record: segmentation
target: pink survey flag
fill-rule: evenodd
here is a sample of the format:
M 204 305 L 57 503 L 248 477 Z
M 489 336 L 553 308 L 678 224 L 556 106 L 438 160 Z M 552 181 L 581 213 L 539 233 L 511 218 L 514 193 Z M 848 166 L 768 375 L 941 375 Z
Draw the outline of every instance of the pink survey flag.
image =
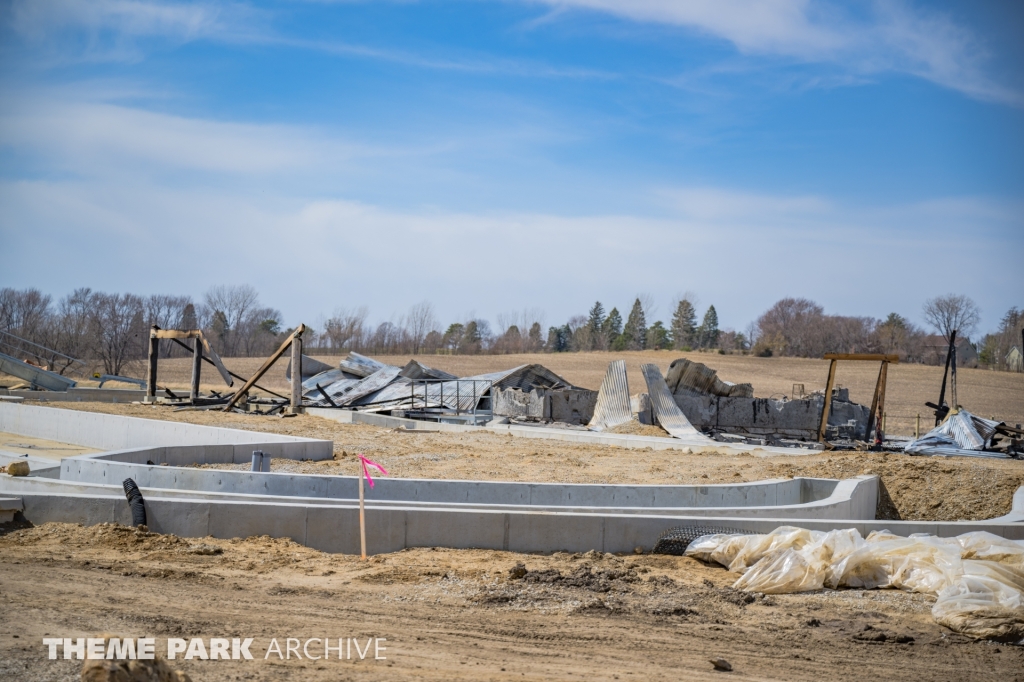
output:
M 376 468 L 384 475 L 388 475 L 388 472 L 379 464 L 365 457 L 361 453 L 358 456 L 361 463 L 364 475 L 370 487 L 374 488 L 374 482 L 368 470 L 368 465 Z

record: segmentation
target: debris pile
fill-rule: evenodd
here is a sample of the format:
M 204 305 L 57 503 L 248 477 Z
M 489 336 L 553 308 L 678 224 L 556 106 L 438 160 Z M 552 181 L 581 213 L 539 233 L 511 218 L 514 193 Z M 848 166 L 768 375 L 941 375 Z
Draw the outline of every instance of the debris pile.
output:
M 591 419 L 596 393 L 576 387 L 540 364 L 528 364 L 497 372 L 465 377 L 459 377 L 412 360 L 403 367 L 385 364 L 351 351 L 335 368 L 328 368 L 303 380 L 303 405 L 354 409 L 417 418 L 453 413 L 489 419 L 493 416 L 542 421 L 581 423 Z
M 911 455 L 974 456 L 1000 458 L 1018 458 L 1024 456 L 1024 433 L 999 421 L 985 419 L 972 414 L 963 408 L 956 408 L 949 411 L 945 419 L 936 427 L 919 438 L 907 444 L 904 451 Z

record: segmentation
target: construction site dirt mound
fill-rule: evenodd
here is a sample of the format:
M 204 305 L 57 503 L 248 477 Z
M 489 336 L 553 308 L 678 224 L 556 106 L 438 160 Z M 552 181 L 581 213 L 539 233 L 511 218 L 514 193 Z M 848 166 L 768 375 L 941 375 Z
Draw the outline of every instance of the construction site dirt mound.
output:
M 972 680 L 1012 680 L 1024 666 L 1024 648 L 976 644 L 933 623 L 930 596 L 892 591 L 845 590 L 769 596 L 733 590 L 734 574 L 687 557 L 590 552 L 529 555 L 483 550 L 410 549 L 361 561 L 356 556 L 323 554 L 287 540 L 180 538 L 112 525 L 47 524 L 33 528 L 0 528 L 0 609 L 0 678 L 26 680 L 77 679 L 82 661 L 48 660 L 40 638 L 102 632 L 124 637 L 254 637 L 253 661 L 176 660 L 172 663 L 197 681 L 216 682 L 239 679 L 424 679 L 429 680 L 598 679 L 716 679 L 708 658 L 725 658 L 739 675 L 755 679 L 818 680 L 857 677 L 868 667 L 878 680 L 946 680 L 955 671 L 971 670 Z M 269 639 L 325 637 L 386 637 L 386 661 L 265 660 Z
M 631 420 L 608 429 L 607 433 L 644 436 L 663 437 L 669 437 L 669 434 L 659 426 L 642 424 L 636 419 Z

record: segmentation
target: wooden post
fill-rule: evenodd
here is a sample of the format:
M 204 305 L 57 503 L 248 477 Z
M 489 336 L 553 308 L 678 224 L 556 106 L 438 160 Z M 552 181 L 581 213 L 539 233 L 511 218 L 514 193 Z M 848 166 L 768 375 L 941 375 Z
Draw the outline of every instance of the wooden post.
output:
M 202 358 L 203 360 L 202 344 L 200 338 L 194 338 L 192 370 L 190 393 L 190 401 L 194 404 L 199 396 Z
M 224 407 L 222 411 L 230 411 L 233 407 L 256 383 L 265 373 L 284 353 L 288 348 L 295 337 L 299 336 L 304 332 L 305 328 L 304 324 L 300 324 L 289 338 L 284 341 L 281 345 L 264 363 L 253 376 L 248 379 L 244 384 L 232 397 Z
M 883 377 L 883 373 L 887 363 L 883 360 L 881 364 L 874 391 L 865 432 L 865 441 L 870 440 L 872 429 L 876 424 L 876 416 L 878 412 L 880 397 L 880 391 L 882 387 Z
M 151 331 L 148 359 L 147 402 L 155 402 L 155 398 L 157 386 L 157 371 L 159 347 L 159 339 L 151 333 L 158 328 L 154 326 Z
M 881 426 L 881 430 L 876 429 L 876 442 L 880 443 L 884 440 L 885 428 L 885 397 L 887 377 L 887 372 L 888 362 L 883 362 L 881 367 L 879 380 L 878 413 L 882 415 Z
M 302 401 L 302 376 L 301 372 L 302 356 L 302 342 L 301 335 L 297 335 L 292 339 L 291 354 L 291 387 L 290 410 L 294 415 L 301 411 Z
M 837 359 L 834 358 L 830 360 L 830 364 L 827 382 L 825 390 L 823 410 L 819 430 L 819 442 L 825 443 L 826 431 L 831 408 L 832 396 L 832 391 L 834 383 L 837 363 Z
M 361 551 L 361 559 L 365 561 L 367 557 L 366 552 L 365 519 L 364 500 L 364 468 L 360 461 L 360 468 L 358 484 L 359 496 L 359 517 L 360 529 Z

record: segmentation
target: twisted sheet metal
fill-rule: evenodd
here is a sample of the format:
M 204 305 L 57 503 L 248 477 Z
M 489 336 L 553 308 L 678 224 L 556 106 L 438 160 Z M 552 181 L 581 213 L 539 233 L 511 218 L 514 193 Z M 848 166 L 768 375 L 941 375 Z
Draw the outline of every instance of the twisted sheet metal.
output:
M 413 359 L 411 359 L 403 368 L 401 372 L 401 376 L 414 380 L 424 379 L 453 380 L 459 377 L 439 369 L 429 367 Z
M 349 385 L 337 396 L 329 390 L 327 391 L 337 405 L 341 407 L 355 404 L 362 398 L 374 394 L 397 380 L 401 368 L 390 366 L 385 366 L 364 379 Z
M 591 431 L 604 431 L 631 420 L 630 398 L 625 364 L 624 360 L 616 360 L 609 363 L 605 378 L 600 387 L 594 413 L 588 427 Z
M 924 450 L 937 448 L 982 451 L 989 447 L 997 427 L 1003 422 L 985 419 L 972 414 L 962 409 L 951 412 L 941 424 L 906 446 L 905 451 L 909 454 L 932 454 Z M 945 452 L 933 454 L 950 454 Z
M 526 364 L 508 370 L 465 377 L 465 379 L 483 380 L 492 382 L 496 387 L 504 390 L 515 388 L 525 391 L 533 389 L 570 389 L 577 388 L 541 364 Z
M 398 377 L 394 382 L 377 392 L 353 403 L 356 407 L 369 406 L 379 409 L 385 406 L 389 409 L 400 409 L 447 408 L 468 412 L 478 409 L 479 403 L 489 392 L 492 384 L 489 380 L 479 379 L 462 379 L 438 382 L 415 383 L 404 377 Z
M 393 366 L 384 364 L 355 352 L 350 352 L 347 357 L 339 363 L 339 368 L 348 373 L 361 377 L 368 377 L 374 373 L 386 367 L 391 367 Z
M 716 442 L 702 434 L 691 424 L 676 403 L 659 369 L 655 364 L 648 363 L 640 366 L 647 385 L 655 417 L 662 428 L 673 437 L 702 444 L 708 444 Z

